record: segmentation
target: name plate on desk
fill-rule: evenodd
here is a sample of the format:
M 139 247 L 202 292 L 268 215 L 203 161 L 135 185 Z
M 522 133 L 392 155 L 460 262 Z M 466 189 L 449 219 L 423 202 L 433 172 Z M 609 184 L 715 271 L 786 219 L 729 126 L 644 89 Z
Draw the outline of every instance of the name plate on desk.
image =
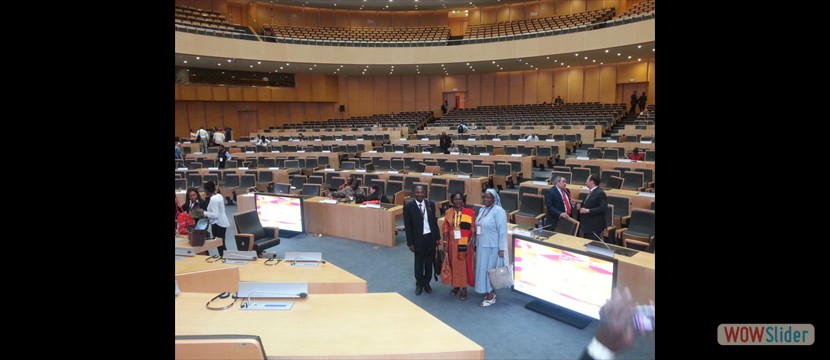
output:
M 501 141 L 501 139 L 499 138 L 493 138 L 492 141 Z
M 322 139 L 315 139 L 312 141 L 322 141 Z
M 513 229 L 513 234 L 527 237 L 533 237 L 532 232 L 528 230 L 519 228 L 518 227 Z
M 422 138 L 419 140 L 424 141 L 428 141 L 431 139 L 427 138 Z
M 245 265 L 249 263 L 248 261 L 238 260 L 224 260 L 223 263 L 228 264 Z
M 605 142 L 609 143 L 619 143 L 617 142 L 619 141 L 610 139 Z
M 535 185 L 550 185 L 545 181 L 533 181 L 532 183 Z
M 367 152 L 369 153 L 379 153 L 375 150 L 371 150 L 369 151 Z
M 525 138 L 521 138 L 516 141 L 525 142 L 528 140 Z
M 298 142 L 301 140 L 297 139 L 292 139 L 289 141 L 293 141 Z
M 230 140 L 226 142 L 234 143 L 237 141 L 235 140 Z
M 247 170 L 250 168 L 246 167 L 240 167 L 237 169 L 242 170 Z
M 639 196 L 654 198 L 655 198 L 655 193 L 643 192 L 639 192 L 638 195 Z
M 180 170 L 185 171 L 189 169 L 185 167 L 184 167 L 179 167 L 181 168 L 177 168 L 177 170 Z
M 468 175 L 462 175 L 460 174 L 456 176 L 459 178 L 464 179 L 468 179 L 471 177 Z
M 208 170 L 217 170 L 220 168 L 216 167 L 208 167 Z
M 425 172 L 420 174 L 423 176 L 432 176 L 435 174 L 431 173 L 427 173 Z
M 556 139 L 549 139 L 551 138 L 544 140 L 547 142 L 556 142 Z
M 269 167 L 268 170 L 278 170 L 281 168 L 277 167 Z
M 187 141 L 183 142 L 183 144 L 191 144 L 191 142 L 190 141 Z
M 355 172 L 360 173 L 366 173 L 366 169 L 355 169 Z
M 357 138 L 356 141 L 364 141 L 364 139 L 362 138 Z
M 246 154 L 252 154 L 256 152 L 253 151 L 245 151 Z
M 457 152 L 450 152 L 450 155 L 458 155 L 461 153 Z
M 471 141 L 476 141 L 476 138 L 469 138 L 466 140 Z
M 280 153 L 280 151 L 278 150 L 272 150 L 271 153 Z
M 393 153 L 399 154 L 403 154 L 405 152 L 398 150 Z
M 366 204 L 361 206 L 367 208 L 371 208 L 380 209 L 381 207 L 381 205 L 379 204 Z
M 490 156 L 490 153 L 483 152 L 483 153 L 478 154 L 481 156 Z
M 431 154 L 431 152 L 427 151 L 423 151 L 420 153 L 425 154 Z
M 386 172 L 389 174 L 398 174 L 399 172 L 395 170 L 390 170 Z
M 521 157 L 524 155 L 522 154 L 511 154 L 512 157 Z
M 399 138 L 399 141 L 405 141 L 408 139 L 404 138 Z
M 324 199 L 326 200 L 321 200 L 320 203 L 333 204 L 337 204 L 337 200 L 331 199 Z
M 325 153 L 331 153 L 331 150 L 323 150 L 320 152 Z
M 630 159 L 625 159 L 621 158 L 616 160 L 619 162 L 632 162 L 632 160 Z
M 324 171 L 329 172 L 333 172 L 336 170 L 332 168 L 325 168 Z
M 581 156 L 577 156 L 576 159 L 579 160 L 590 160 L 590 158 L 589 157 Z
M 298 150 L 295 152 L 300 153 L 305 153 L 305 150 Z
M 200 155 L 204 153 L 201 152 L 193 152 L 194 155 Z
M 641 144 L 651 144 L 654 142 L 650 141 L 640 141 Z

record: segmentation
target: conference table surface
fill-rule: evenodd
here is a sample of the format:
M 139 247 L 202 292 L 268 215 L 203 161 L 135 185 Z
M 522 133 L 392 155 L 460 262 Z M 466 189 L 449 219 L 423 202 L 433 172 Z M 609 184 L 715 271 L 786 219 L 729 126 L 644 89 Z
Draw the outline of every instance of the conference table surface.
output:
M 206 240 L 202 246 L 198 246 L 194 247 L 189 244 L 188 235 L 175 235 L 175 248 L 193 249 L 196 254 L 206 252 L 210 249 L 214 249 L 218 247 L 223 244 L 223 238 L 217 238 Z
M 294 300 L 291 310 L 271 311 L 241 310 L 238 302 L 228 310 L 216 312 L 205 308 L 205 304 L 216 294 L 204 293 L 182 293 L 175 298 L 175 335 L 249 334 L 260 336 L 267 359 L 425 359 L 483 359 L 485 351 L 482 347 L 397 293 L 331 294 L 310 294 L 307 298 Z
M 466 147 L 477 146 L 493 146 L 494 149 L 501 149 L 504 155 L 504 146 L 512 146 L 516 147 L 521 146 L 534 148 L 539 147 L 558 147 L 558 153 L 560 158 L 564 159 L 568 153 L 573 153 L 576 149 L 574 143 L 566 141 L 538 141 L 516 140 L 470 140 L 465 138 L 461 140 L 454 140 L 452 144 L 463 145 Z M 440 145 L 440 139 L 430 140 L 424 140 L 420 138 L 417 140 L 393 140 L 390 144 L 397 145 L 405 144 L 409 146 L 414 145 Z
M 191 257 L 183 257 L 175 262 L 175 275 L 193 272 L 215 269 L 237 267 L 239 271 L 239 280 L 250 282 L 307 282 L 309 293 L 314 294 L 349 293 L 367 293 L 367 282 L 356 276 L 329 262 L 312 266 L 296 266 L 286 261 L 282 261 L 271 266 L 265 266 L 266 259 L 258 259 L 243 265 L 233 264 L 226 264 L 219 261 L 211 263 L 205 262 L 208 256 L 199 255 Z
M 359 204 L 338 202 L 334 204 L 322 202 L 332 200 L 326 197 L 313 197 L 304 199 L 303 206 L 303 215 L 305 223 L 305 232 L 315 234 L 321 234 L 349 239 L 381 245 L 389 247 L 396 245 L 396 222 L 398 218 L 402 217 L 403 205 L 396 205 L 389 208 L 372 208 Z
M 599 166 L 601 170 L 614 170 L 615 167 L 623 167 L 631 169 L 648 169 L 652 170 L 652 181 L 656 181 L 656 172 L 655 167 L 656 163 L 653 161 L 626 161 L 626 159 L 613 160 L 605 159 L 590 159 L 568 158 L 564 161 L 566 165 L 571 164 L 577 164 L 583 166 L 592 165 Z

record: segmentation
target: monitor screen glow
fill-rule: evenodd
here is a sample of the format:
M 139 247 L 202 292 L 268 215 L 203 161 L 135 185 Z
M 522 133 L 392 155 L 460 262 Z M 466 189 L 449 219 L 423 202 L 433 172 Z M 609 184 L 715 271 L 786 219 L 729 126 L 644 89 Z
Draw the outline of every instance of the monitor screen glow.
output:
M 257 214 L 263 227 L 276 227 L 283 231 L 304 232 L 303 223 L 303 199 L 298 197 L 283 195 L 265 194 L 257 193 L 255 197 Z
M 617 260 L 599 255 L 560 246 L 552 243 L 539 241 L 516 235 L 513 239 L 514 243 L 514 290 L 599 320 L 599 310 L 611 296 L 612 291 L 616 284 Z

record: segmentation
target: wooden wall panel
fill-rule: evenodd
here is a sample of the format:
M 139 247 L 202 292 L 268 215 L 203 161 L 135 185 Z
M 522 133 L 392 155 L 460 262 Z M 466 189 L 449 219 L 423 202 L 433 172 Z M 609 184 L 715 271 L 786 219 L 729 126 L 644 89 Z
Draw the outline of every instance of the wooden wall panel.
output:
M 290 122 L 291 115 L 290 114 L 290 108 L 289 103 L 275 103 L 275 122 L 274 126 L 277 126 L 287 124 Z
M 494 96 L 494 105 L 505 105 L 509 104 L 509 72 L 501 72 L 495 74 L 495 79 L 494 83 L 495 87 Z
M 327 88 L 326 81 L 326 77 L 329 75 L 319 74 L 312 74 L 311 79 L 311 95 L 312 101 L 324 101 L 328 98 L 326 88 Z
M 324 120 L 331 119 L 340 118 L 339 108 L 337 104 L 331 103 L 320 103 L 319 108 L 320 120 Z
M 587 11 L 587 5 L 586 0 L 571 0 L 570 3 L 570 12 L 573 14 L 579 13 Z M 592 0 L 595 1 L 597 0 Z
M 229 127 L 234 130 L 239 129 L 239 119 L 238 114 L 236 108 L 236 103 L 222 103 L 221 111 L 223 120 L 227 127 Z M 238 132 L 234 131 L 232 136 L 237 139 L 243 135 Z M 247 134 L 244 135 L 247 136 Z
M 181 100 L 197 100 L 196 87 L 194 86 L 181 86 Z
M 319 27 L 319 9 L 306 9 L 304 17 L 305 22 L 305 26 L 310 27 Z
M 389 106 L 388 113 L 398 113 L 402 111 L 402 99 L 401 76 L 387 76 L 388 100 Z
M 416 27 L 421 26 L 420 23 L 420 19 L 418 13 L 419 12 L 410 11 L 406 11 L 406 21 L 404 26 L 407 27 Z
M 523 103 L 523 77 L 521 71 L 512 71 L 508 73 L 508 84 L 509 88 L 508 97 L 508 104 L 519 104 Z
M 206 101 L 210 101 L 213 100 L 212 91 L 212 86 L 208 85 L 197 85 L 195 86 L 196 90 L 196 100 Z
M 257 89 L 256 87 L 257 93 L 257 97 L 258 101 L 265 101 L 270 102 L 271 100 L 271 92 L 270 88 L 264 87 L 258 87 Z
M 348 15 L 348 11 L 344 10 L 335 10 L 334 13 L 335 13 L 334 18 L 335 16 L 335 26 L 338 27 L 348 27 L 350 23 L 350 20 Z
M 553 69 L 553 98 L 560 97 L 567 104 L 573 101 L 569 99 L 568 84 L 568 72 L 566 68 Z
M 198 128 L 197 126 L 191 125 L 190 121 L 188 117 L 187 108 L 187 102 L 181 101 L 176 101 L 174 109 L 175 131 L 176 136 L 185 137 L 185 138 L 189 137 L 189 131 L 191 128 L 195 132 Z
M 243 88 L 239 87 L 233 86 L 235 87 L 227 87 L 228 95 L 228 100 L 231 101 L 241 101 L 243 100 L 242 89 Z
M 204 102 L 198 101 L 193 101 L 191 102 L 187 102 L 187 111 L 188 117 L 190 121 L 194 128 L 198 128 L 199 126 L 203 126 L 207 127 L 211 125 L 207 123 L 205 112 Z
M 504 7 L 498 7 L 496 10 L 496 22 L 505 22 L 509 21 L 510 12 L 508 7 L 506 6 L 502 6 Z
M 268 128 L 270 126 L 276 126 L 276 120 L 275 103 L 269 102 L 260 102 L 256 104 L 256 110 L 258 114 L 258 124 L 263 130 Z
M 635 62 L 617 64 L 617 83 L 644 82 L 648 81 L 648 64 L 645 62 Z
M 449 24 L 448 16 L 446 11 L 440 10 L 436 10 L 435 12 L 434 10 L 435 18 L 435 25 L 433 26 L 448 26 Z
M 334 19 L 334 10 L 322 9 L 318 11 L 319 17 L 318 23 L 319 27 L 332 27 L 336 26 Z
M 361 76 L 349 76 L 347 82 L 348 100 L 345 117 L 363 115 L 361 107 L 361 101 L 362 97 L 360 84 L 360 80 Z
M 214 127 L 225 128 L 224 120 L 222 116 L 222 103 L 209 101 L 210 102 L 203 102 L 204 106 L 205 115 L 207 127 Z
M 399 27 L 406 27 L 406 14 L 403 12 L 398 11 L 394 11 L 393 13 L 392 11 L 392 26 Z
M 598 102 L 599 100 L 600 79 L 599 70 L 599 65 L 583 66 L 584 72 L 583 101 L 586 102 Z
M 350 11 L 349 14 L 350 26 L 353 27 L 363 27 L 367 26 L 364 20 L 363 16 L 362 11 Z
M 439 75 L 433 75 L 429 77 L 429 85 L 430 105 L 430 109 L 436 117 L 441 117 L 441 106 L 443 103 L 443 77 Z
M 554 6 L 555 16 L 567 15 L 571 13 L 570 11 L 571 7 L 570 4 L 570 0 L 555 0 L 554 2 Z
M 374 82 L 372 76 L 360 76 L 361 102 L 361 115 L 370 115 L 378 112 L 374 109 L 375 99 Z
M 289 25 L 296 27 L 301 27 L 305 26 L 303 8 L 299 7 L 295 7 L 291 6 L 293 7 L 289 7 Z
M 487 105 L 494 105 L 495 85 L 495 73 L 485 73 L 480 75 L 480 83 L 481 87 L 480 96 L 480 105 L 484 106 Z
M 415 111 L 426 111 L 430 110 L 430 97 L 429 76 L 415 76 Z
M 382 114 L 390 113 L 389 108 L 389 97 L 387 83 L 387 77 L 383 76 L 372 76 L 373 86 L 374 90 L 374 94 L 373 99 L 375 112 Z
M 290 118 L 291 123 L 301 123 L 306 120 L 305 111 L 305 107 L 303 103 L 299 102 L 297 103 L 289 103 Z
M 257 89 L 252 87 L 243 87 L 241 88 L 242 92 L 242 100 L 250 102 L 257 101 Z
M 542 69 L 537 72 L 537 84 L 536 88 L 537 94 L 537 98 L 536 103 L 544 103 L 542 102 L 553 103 L 554 96 L 552 96 L 553 76 L 553 71 L 550 69 Z
M 537 93 L 538 79 L 538 75 L 540 71 L 536 70 L 523 71 L 523 104 L 530 104 L 541 103 L 542 101 L 538 99 Z
M 304 121 L 311 121 L 320 120 L 320 114 L 319 107 L 320 103 L 304 103 L 305 108 L 304 111 L 305 117 Z
M 451 92 L 456 91 L 463 92 L 468 90 L 466 82 L 466 75 L 451 75 L 443 77 L 445 80 L 444 85 L 444 92 Z
M 415 99 L 416 93 L 415 84 L 415 80 L 414 76 L 400 76 L 401 80 L 402 103 L 402 107 L 401 111 L 407 112 L 408 111 L 416 111 L 416 106 Z
M 584 70 L 580 67 L 571 67 L 568 72 L 568 89 L 570 102 L 583 102 L 584 76 Z
M 476 25 L 486 23 L 484 22 L 483 21 L 483 12 L 484 14 L 486 8 L 474 8 L 469 11 L 467 17 L 468 25 Z
M 541 1 L 539 4 L 539 17 L 551 17 L 555 15 L 554 6 L 554 2 L 549 0 L 547 1 Z
M 476 107 L 481 105 L 481 79 L 480 74 L 472 73 L 467 75 L 467 87 L 468 91 L 467 95 L 466 104 L 467 107 Z
M 600 65 L 599 93 L 600 93 L 599 101 L 602 103 L 612 103 L 616 102 L 616 92 L 617 87 L 616 78 L 617 80 L 616 71 L 616 65 Z
M 378 27 L 392 27 L 393 25 L 392 21 L 393 17 L 392 13 L 386 12 L 380 12 L 377 17 L 378 19 Z
M 227 87 L 214 86 L 211 90 L 212 92 L 212 96 L 214 101 L 228 101 L 228 92 Z
M 274 5 L 273 20 L 273 25 L 284 26 L 290 26 L 290 12 L 287 6 L 278 5 Z
M 533 19 L 540 18 L 540 14 L 539 13 L 540 7 L 539 3 L 528 3 L 526 4 L 525 5 L 525 14 L 524 18 L 527 19 Z
M 649 80 L 647 95 L 647 105 L 655 104 L 655 70 L 654 66 L 655 62 L 650 60 L 647 64 L 648 66 L 648 82 Z
M 514 21 L 523 20 L 524 18 L 525 13 L 524 9 L 524 5 L 525 4 L 522 3 L 518 4 L 508 5 L 509 21 Z

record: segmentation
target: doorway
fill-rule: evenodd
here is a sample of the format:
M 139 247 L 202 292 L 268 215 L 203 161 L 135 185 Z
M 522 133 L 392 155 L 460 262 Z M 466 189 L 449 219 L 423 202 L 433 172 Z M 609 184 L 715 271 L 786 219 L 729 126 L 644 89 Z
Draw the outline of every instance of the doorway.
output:
M 640 82 L 636 83 L 626 83 L 618 84 L 618 88 L 616 100 L 617 103 L 626 103 L 626 113 L 630 112 L 630 97 L 632 93 L 636 92 L 638 98 L 644 91 L 647 95 L 649 82 Z
M 448 106 L 448 110 L 457 109 L 462 109 L 466 108 L 466 98 L 467 92 L 445 92 L 443 98 L 447 102 Z

